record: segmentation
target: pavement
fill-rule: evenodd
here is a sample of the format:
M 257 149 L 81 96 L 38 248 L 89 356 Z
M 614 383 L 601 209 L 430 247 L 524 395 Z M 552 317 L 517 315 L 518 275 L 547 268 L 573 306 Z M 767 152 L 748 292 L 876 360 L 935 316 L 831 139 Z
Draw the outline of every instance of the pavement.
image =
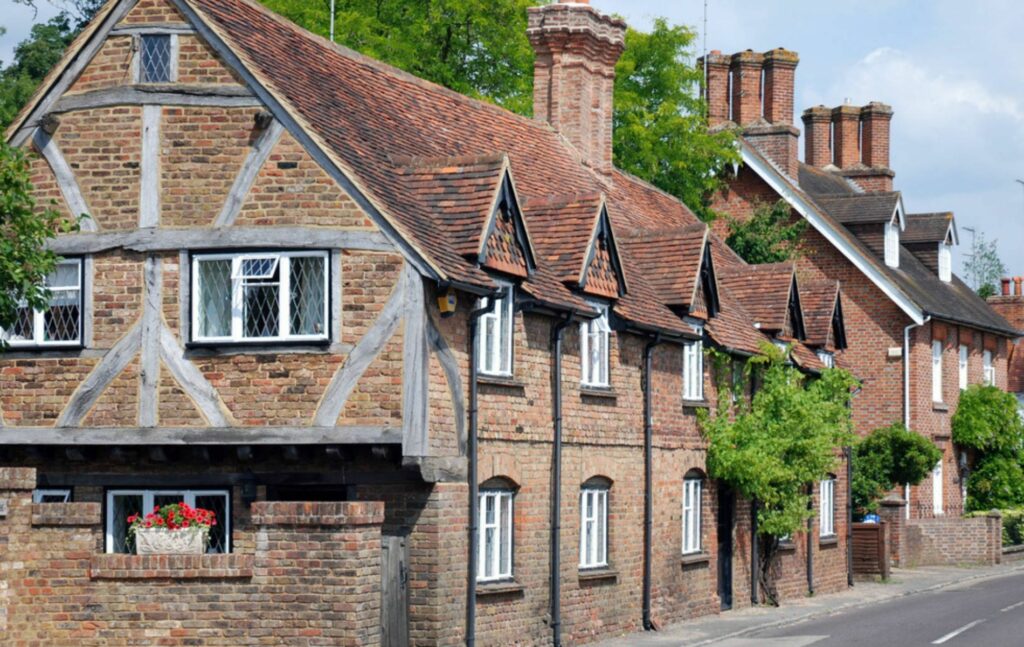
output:
M 758 607 L 739 609 L 671 625 L 656 632 L 640 632 L 596 643 L 597 647 L 696 647 L 702 645 L 718 645 L 722 647 L 802 647 L 806 645 L 915 645 L 919 644 L 1008 645 L 1024 644 L 1024 562 L 982 567 L 926 567 L 909 570 L 895 568 L 887 582 L 857 581 L 854 587 L 842 592 L 786 601 L 779 607 Z M 960 634 L 940 643 L 930 642 L 977 620 L 982 621 L 961 633 L 965 638 L 982 630 L 987 619 L 999 617 L 1002 608 L 1023 602 L 1001 617 L 1017 624 L 1009 629 L 1002 623 L 1002 629 L 1020 638 L 1012 642 L 956 642 Z M 957 625 L 946 631 L 917 633 L 905 643 L 892 637 L 904 634 L 905 619 L 918 617 L 924 628 L 941 630 L 952 624 Z M 956 595 L 957 603 L 930 607 L 931 599 L 942 597 L 926 595 L 935 592 L 962 592 L 969 587 L 971 595 Z M 888 622 L 895 633 L 885 635 L 885 640 L 865 639 L 857 632 L 864 627 L 881 631 Z M 922 608 L 907 609 L 911 616 L 892 612 L 894 605 L 910 605 L 919 599 L 911 596 L 921 596 Z M 986 630 L 995 630 L 998 623 L 990 622 Z M 833 617 L 841 613 L 847 626 Z M 918 638 L 937 634 L 922 643 Z M 844 625 L 849 637 L 841 636 Z M 885 601 L 884 607 L 872 608 Z

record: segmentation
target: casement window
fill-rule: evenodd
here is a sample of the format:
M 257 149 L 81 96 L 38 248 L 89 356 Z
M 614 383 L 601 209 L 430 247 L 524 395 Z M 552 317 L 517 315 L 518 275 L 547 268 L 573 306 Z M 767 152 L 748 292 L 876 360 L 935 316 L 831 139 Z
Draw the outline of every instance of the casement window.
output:
M 886 225 L 884 250 L 885 252 L 885 263 L 890 267 L 899 268 L 899 221 L 895 218 Z
M 993 362 L 992 352 L 986 349 L 983 353 L 983 381 L 986 386 L 994 386 L 996 381 L 995 369 Z
M 584 569 L 606 567 L 608 563 L 608 502 L 609 488 L 605 483 L 589 482 L 581 489 L 580 498 L 580 557 L 579 568 Z
M 138 40 L 137 82 L 142 83 L 170 83 L 176 81 L 178 50 L 177 36 L 172 34 L 142 34 Z
M 704 399 L 703 378 L 703 346 L 700 340 L 688 342 L 683 345 L 683 399 L 687 401 L 700 401 Z
M 328 272 L 327 253 L 318 251 L 197 255 L 192 258 L 192 338 L 194 342 L 217 343 L 305 341 L 325 341 L 328 337 Z
M 230 553 L 230 494 L 228 490 L 138 489 L 107 490 L 105 515 L 106 553 L 128 553 L 133 551 L 127 536 L 128 526 L 127 518 L 134 514 L 145 514 L 153 511 L 155 507 L 184 502 L 192 507 L 210 510 L 215 514 L 216 524 L 210 528 L 210 541 L 207 553 Z
M 478 369 L 483 375 L 512 376 L 513 319 L 514 311 L 514 289 L 512 285 L 499 283 L 504 293 L 498 298 L 490 297 L 480 300 L 479 307 L 486 308 L 490 306 L 492 298 L 496 302 L 492 311 L 480 316 L 477 339 Z
M 820 482 L 820 490 L 819 503 L 820 507 L 819 516 L 819 535 L 822 537 L 831 537 L 835 535 L 835 485 L 836 481 L 834 477 L 830 477 Z
M 34 310 L 25 303 L 20 304 L 16 312 L 16 319 L 10 330 L 0 332 L 11 347 L 57 347 L 78 346 L 82 344 L 83 302 L 83 265 L 80 258 L 60 261 L 44 281 L 50 293 L 48 305 L 41 310 Z
M 513 508 L 513 490 L 506 488 L 487 488 L 481 490 L 478 497 L 480 520 L 479 525 L 477 581 L 485 582 L 512 578 Z
M 68 503 L 71 499 L 71 490 L 66 488 L 52 489 L 37 489 L 32 492 L 32 503 Z
M 952 277 L 952 249 L 951 245 L 940 241 L 938 249 L 938 272 L 940 280 L 946 282 L 950 282 Z
M 817 353 L 818 358 L 826 368 L 835 368 L 835 361 L 834 354 L 826 351 L 819 350 Z
M 964 391 L 968 385 L 969 376 L 968 371 L 969 363 L 969 347 L 965 345 L 959 345 L 958 368 L 958 376 L 959 388 Z
M 940 459 L 933 468 L 932 475 L 933 511 L 934 515 L 944 515 L 943 494 L 943 468 L 942 459 Z
M 582 367 L 582 382 L 583 386 L 604 387 L 609 386 L 609 354 L 610 332 L 607 306 L 593 305 L 601 313 L 597 318 L 583 322 L 580 327 L 580 336 Z
M 702 522 L 701 518 L 703 479 L 698 477 L 689 476 L 684 479 L 683 486 L 682 527 L 682 553 L 685 555 L 698 553 L 702 551 L 701 538 L 701 528 Z
M 932 341 L 932 397 L 934 402 L 943 402 L 942 385 L 942 359 L 943 343 L 939 340 Z

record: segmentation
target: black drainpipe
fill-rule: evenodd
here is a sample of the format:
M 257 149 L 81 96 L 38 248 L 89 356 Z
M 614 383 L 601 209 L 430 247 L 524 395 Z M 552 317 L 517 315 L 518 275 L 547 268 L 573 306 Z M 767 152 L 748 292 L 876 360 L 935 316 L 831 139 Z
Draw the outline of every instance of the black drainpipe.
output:
M 807 563 L 806 563 L 808 594 L 813 596 L 815 592 L 814 585 L 813 550 L 814 531 L 813 533 L 814 523 L 813 516 L 809 516 L 807 522 L 807 543 L 806 554 Z M 808 485 L 808 493 L 809 497 L 808 504 L 808 509 L 813 511 L 813 495 L 814 485 Z
M 652 350 L 661 343 L 660 335 L 655 335 L 653 339 L 644 346 L 644 366 L 643 382 L 644 398 L 644 537 L 644 559 L 642 605 L 642 626 L 645 631 L 655 630 L 651 617 L 653 516 L 653 448 L 652 377 L 653 371 Z
M 755 499 L 751 503 L 751 583 L 750 587 L 751 603 L 755 606 L 759 604 L 759 579 L 758 530 L 757 513 L 758 505 Z
M 848 586 L 854 586 L 853 567 L 853 549 L 852 542 L 853 533 L 852 526 L 852 464 L 852 448 L 848 446 L 843 448 L 844 456 L 846 460 L 846 474 L 847 478 L 846 497 L 847 537 L 847 560 Z
M 469 506 L 469 541 L 467 571 L 466 630 L 466 647 L 475 647 L 477 557 L 478 553 L 478 530 L 479 520 L 478 497 L 479 490 L 478 475 L 477 437 L 478 433 L 478 404 L 476 344 L 478 320 L 482 315 L 493 312 L 496 302 L 495 298 L 489 298 L 488 306 L 471 311 L 469 318 L 469 365 L 470 399 L 468 410 L 469 424 L 467 445 L 468 461 Z
M 564 319 L 555 324 L 552 330 L 553 365 L 552 372 L 553 406 L 553 453 L 552 464 L 551 511 L 550 606 L 553 647 L 561 647 L 560 578 L 560 541 L 562 429 L 562 342 L 564 330 L 571 322 L 575 312 L 570 311 Z

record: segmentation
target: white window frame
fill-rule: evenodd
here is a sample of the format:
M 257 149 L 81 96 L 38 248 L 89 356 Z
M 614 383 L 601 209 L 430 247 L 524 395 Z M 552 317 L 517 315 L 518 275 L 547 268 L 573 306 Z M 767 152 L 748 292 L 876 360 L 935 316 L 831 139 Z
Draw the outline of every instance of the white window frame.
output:
M 499 287 L 503 289 L 503 295 L 499 298 L 493 310 L 482 315 L 479 320 L 477 334 L 477 369 L 483 375 L 511 377 L 513 373 L 514 315 L 514 285 L 496 280 Z M 492 296 L 478 300 L 478 308 L 490 307 Z M 491 344 L 491 330 L 498 332 Z
M 514 534 L 513 519 L 514 493 L 511 489 L 501 488 L 488 488 L 480 490 L 478 497 L 479 504 L 477 582 L 491 582 L 511 579 L 513 575 Z M 486 556 L 488 530 L 492 532 L 492 536 L 497 543 L 492 550 L 489 564 Z M 494 522 L 486 522 L 486 505 L 494 505 Z M 507 536 L 508 551 L 503 560 L 500 549 L 503 536 Z M 502 499 L 507 500 L 506 515 L 500 515 Z
M 608 387 L 610 383 L 609 369 L 610 361 L 610 342 L 611 332 L 609 322 L 609 307 L 601 304 L 589 304 L 600 313 L 598 317 L 584 321 L 580 325 L 581 382 L 584 386 L 593 387 Z M 594 342 L 599 345 L 597 358 L 591 356 Z
M 608 502 L 609 488 L 605 486 L 587 486 L 580 489 L 580 554 L 579 569 L 603 568 L 608 566 Z
M 683 401 L 704 401 L 704 389 L 703 344 L 702 340 L 686 341 L 683 345 Z
M 989 350 L 983 350 L 983 383 L 987 386 L 995 386 L 996 380 L 996 376 L 995 367 L 993 361 L 993 353 Z
M 943 459 L 940 459 L 933 468 L 932 473 L 933 514 L 940 516 L 944 514 L 943 489 Z
M 60 260 L 56 266 L 75 266 L 77 271 L 77 287 L 49 287 L 51 294 L 51 299 L 58 293 L 68 293 L 77 291 L 79 312 L 78 335 L 75 340 L 48 341 L 44 339 L 45 331 L 45 310 L 33 310 L 32 339 L 10 339 L 6 337 L 6 332 L 0 329 L 0 336 L 2 334 L 11 348 L 55 348 L 80 347 L 83 343 L 83 331 L 86 315 L 84 311 L 85 306 L 84 283 L 84 268 L 83 259 L 77 258 Z M 24 301 L 18 307 L 25 307 Z
M 138 84 L 148 84 L 159 85 L 165 83 L 178 83 L 179 69 L 180 47 L 178 34 L 168 34 L 152 32 L 139 34 L 135 42 L 136 52 L 132 65 L 133 69 L 134 82 Z M 165 82 L 144 82 L 142 78 L 144 65 L 142 61 L 143 47 L 142 40 L 146 37 L 158 37 L 161 36 L 169 36 L 169 79 Z
M 308 251 L 302 250 L 248 253 L 194 254 L 191 260 L 191 321 L 192 341 L 198 343 L 241 343 L 318 342 L 329 340 L 331 326 L 330 315 L 331 295 L 329 287 L 332 279 L 330 259 L 327 251 Z M 277 336 L 257 337 L 245 337 L 243 315 L 244 301 L 243 278 L 239 269 L 245 260 L 276 258 L 279 272 L 278 293 L 278 306 L 279 324 L 282 329 Z M 322 260 L 324 272 L 322 314 L 324 324 L 322 333 L 313 335 L 302 335 L 292 334 L 287 329 L 291 324 L 291 285 L 290 264 L 292 258 L 318 258 Z M 200 283 L 199 263 L 206 261 L 218 261 L 231 260 L 231 334 L 227 336 L 200 336 L 199 312 L 202 295 Z
M 825 367 L 830 369 L 835 367 L 835 358 L 833 353 L 823 350 L 819 350 L 817 353 L 818 358 Z
M 899 268 L 899 235 L 900 237 L 898 217 L 894 216 L 892 220 L 886 225 L 884 250 L 885 252 L 885 262 L 887 266 L 894 268 Z
M 940 340 L 933 340 L 932 345 L 932 398 L 933 402 L 943 402 L 942 383 L 942 356 L 944 343 Z
M 969 348 L 967 345 L 961 344 L 958 350 L 958 378 L 960 390 L 964 390 L 968 387 L 969 381 Z
M 71 500 L 71 488 L 49 488 L 47 489 L 34 489 L 32 495 L 32 502 L 36 504 L 44 503 L 44 498 L 50 497 L 63 499 L 58 503 L 69 503 Z
M 683 486 L 682 519 L 682 555 L 699 554 L 702 550 L 702 508 L 703 478 L 689 477 L 684 479 Z
M 143 497 L 142 510 L 144 514 L 153 509 L 156 496 L 180 495 L 180 500 L 194 508 L 196 497 L 209 496 L 225 496 L 225 508 L 226 514 L 221 518 L 216 519 L 218 525 L 223 527 L 225 540 L 224 553 L 230 553 L 232 549 L 231 544 L 231 491 L 226 489 L 202 489 L 198 490 L 178 489 L 128 489 L 108 490 L 106 494 L 105 525 L 105 553 L 114 553 L 114 497 L 119 496 L 139 496 Z
M 832 537 L 836 536 L 835 527 L 835 488 L 836 480 L 833 476 L 820 481 L 819 492 L 819 536 L 823 538 Z
M 938 274 L 940 279 L 944 282 L 951 282 L 952 276 L 952 246 L 946 242 L 940 242 L 938 245 Z

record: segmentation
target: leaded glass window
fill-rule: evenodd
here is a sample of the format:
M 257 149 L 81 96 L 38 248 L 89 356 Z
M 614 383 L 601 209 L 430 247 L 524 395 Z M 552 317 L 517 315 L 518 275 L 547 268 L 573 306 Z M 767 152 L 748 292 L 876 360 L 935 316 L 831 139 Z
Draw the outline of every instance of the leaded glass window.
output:
M 53 272 L 46 277 L 45 284 L 50 294 L 48 305 L 40 310 L 34 310 L 26 303 L 21 303 L 17 310 L 15 324 L 7 331 L 0 330 L 0 334 L 12 346 L 72 346 L 81 344 L 82 314 L 82 263 L 80 259 L 72 259 L 59 262 Z

